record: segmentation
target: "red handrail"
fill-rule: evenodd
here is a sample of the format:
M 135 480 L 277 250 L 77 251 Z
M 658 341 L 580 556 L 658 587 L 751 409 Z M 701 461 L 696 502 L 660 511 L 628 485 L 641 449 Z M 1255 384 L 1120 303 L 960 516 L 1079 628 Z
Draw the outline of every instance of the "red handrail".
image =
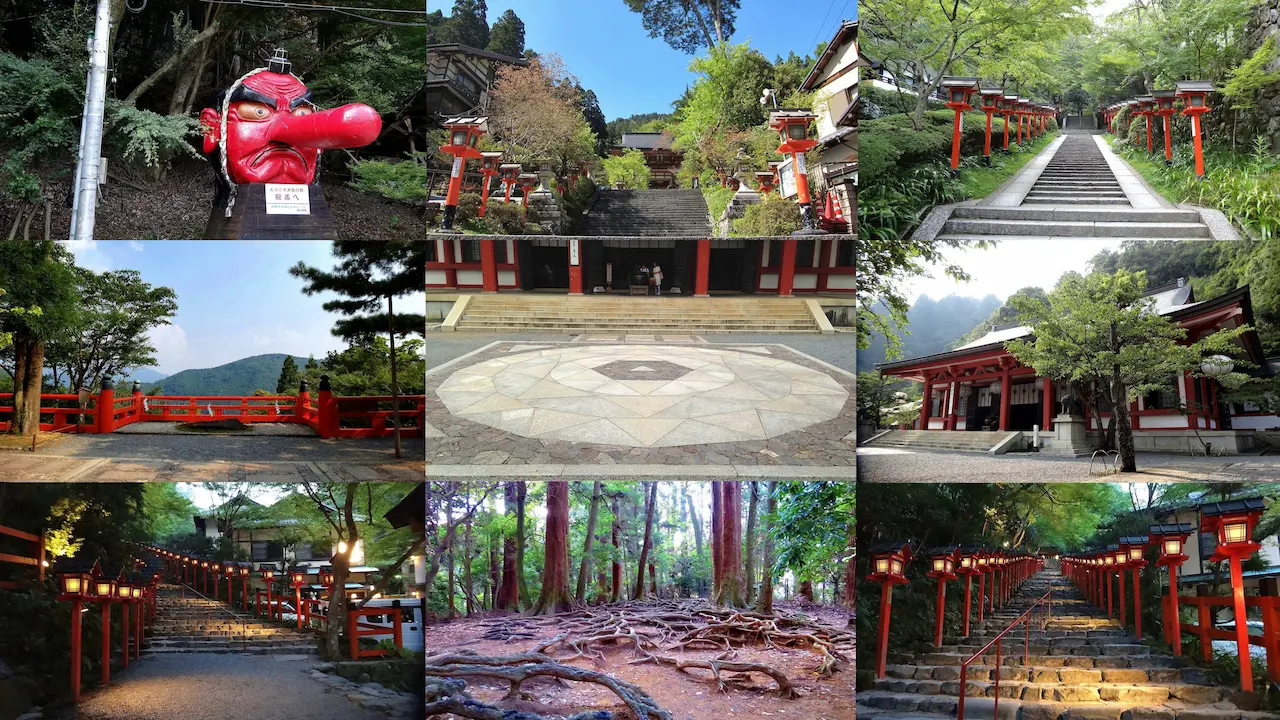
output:
M 992 718 L 998 720 L 999 684 L 1001 672 L 1001 651 L 1000 640 L 1020 623 L 1025 623 L 1026 631 L 1024 642 L 1024 665 L 1029 664 L 1029 638 L 1030 616 L 1033 611 L 1042 604 L 1047 604 L 1048 612 L 1046 623 L 1052 616 L 1052 588 L 1031 605 L 1026 611 L 975 653 L 961 662 L 958 713 L 957 720 L 964 720 L 964 712 L 967 687 L 967 669 L 972 662 L 983 655 L 994 644 L 996 648 L 995 691 Z

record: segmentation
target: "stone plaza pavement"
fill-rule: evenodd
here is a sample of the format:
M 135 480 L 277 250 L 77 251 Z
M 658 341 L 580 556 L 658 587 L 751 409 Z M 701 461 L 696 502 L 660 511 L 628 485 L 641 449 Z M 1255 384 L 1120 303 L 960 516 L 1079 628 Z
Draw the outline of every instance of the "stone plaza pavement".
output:
M 432 368 L 427 377 L 428 475 L 435 477 L 659 476 L 672 478 L 749 476 L 853 478 L 854 374 L 778 343 L 630 342 L 585 337 L 576 341 L 497 341 Z
M 0 452 L 0 481 L 146 482 L 151 481 L 193 482 L 246 481 L 293 483 L 320 481 L 420 482 L 423 478 L 424 441 L 420 439 L 402 441 L 402 459 L 396 461 L 389 438 L 325 440 L 319 438 L 198 436 L 112 434 L 67 436 L 39 447 L 36 452 L 13 450 Z
M 1044 482 L 1067 481 L 1179 482 L 1208 481 L 1226 482 L 1280 480 L 1280 456 L 1260 456 L 1194 457 L 1185 455 L 1139 452 L 1136 459 L 1138 474 L 1102 474 L 1100 461 L 1094 463 L 1091 474 L 1089 457 L 1075 458 L 1055 457 L 1029 453 L 1012 453 L 1000 456 L 958 451 L 922 451 L 897 448 L 863 447 L 857 450 L 858 479 L 869 482 Z

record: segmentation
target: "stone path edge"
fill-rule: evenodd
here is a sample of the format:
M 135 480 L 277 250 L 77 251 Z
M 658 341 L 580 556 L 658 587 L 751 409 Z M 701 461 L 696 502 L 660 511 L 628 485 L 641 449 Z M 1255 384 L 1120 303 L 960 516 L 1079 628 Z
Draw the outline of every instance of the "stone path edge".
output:
M 640 479 L 659 478 L 669 480 L 701 480 L 711 478 L 751 478 L 784 479 L 841 480 L 853 483 L 856 479 L 856 471 L 853 465 L 840 467 L 760 465 L 701 465 L 697 466 L 646 464 L 602 466 L 567 464 L 546 464 L 533 466 L 471 465 L 428 465 L 427 477 L 431 480 L 469 480 L 477 478 L 500 478 L 506 480 L 540 480 L 564 478 L 587 479 L 614 479 L 622 477 Z

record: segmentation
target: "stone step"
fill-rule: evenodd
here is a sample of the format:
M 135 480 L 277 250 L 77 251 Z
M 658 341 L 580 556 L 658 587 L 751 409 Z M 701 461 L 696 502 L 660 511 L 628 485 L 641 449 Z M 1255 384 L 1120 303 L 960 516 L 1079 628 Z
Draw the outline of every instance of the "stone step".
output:
M 1107 683 L 1140 685 L 1149 683 L 1203 685 L 1209 684 L 1202 668 L 1149 667 L 1093 668 L 1041 665 L 1010 665 L 1001 663 L 1000 681 L 1033 682 L 1039 684 L 1098 684 Z M 960 669 L 959 665 L 896 665 L 886 667 L 886 679 L 906 680 L 959 681 Z M 967 677 L 968 681 L 989 681 L 994 679 L 995 665 L 969 665 Z
M 952 218 L 944 225 L 943 234 L 949 235 L 1022 236 L 1049 235 L 1064 237 L 1120 237 L 1145 239 L 1202 238 L 1212 237 L 1208 227 L 1200 223 L 1134 222 L 1054 222 L 1050 225 L 1038 221 L 989 219 L 958 219 Z
M 1199 223 L 1201 219 L 1199 213 L 1193 210 L 1139 209 L 1105 206 L 1089 208 L 1065 208 L 1061 209 L 1022 207 L 1007 208 L 986 206 L 957 206 L 952 213 L 952 218 L 977 219 L 996 219 L 1052 221 L 1113 222 L 1164 222 Z
M 1211 705 L 1222 701 L 1227 691 L 1215 686 L 1166 683 L 1148 683 L 1142 684 L 1077 682 L 1063 683 L 1055 680 L 1043 683 L 1001 679 L 998 691 L 1001 698 L 1021 700 L 1025 702 L 1112 703 L 1159 705 L 1172 701 L 1197 705 Z M 887 679 L 875 682 L 875 690 L 912 694 L 957 696 L 960 689 L 959 681 Z M 995 682 L 968 680 L 965 685 L 965 697 L 995 697 L 997 690 Z
M 1027 651 L 1034 655 L 1063 655 L 1079 657 L 1118 655 L 1130 657 L 1144 657 L 1149 655 L 1151 651 L 1149 647 L 1138 644 L 1126 644 L 1112 643 L 1096 645 L 1062 646 L 1039 644 L 1032 643 Z M 971 642 L 953 645 L 944 645 L 938 649 L 942 652 L 954 652 L 964 654 L 971 654 L 981 649 L 985 643 Z M 1023 639 L 1016 637 L 1009 637 L 1009 642 L 1005 647 L 1015 647 L 1020 653 L 1023 647 Z
M 1032 198 L 1024 198 L 1023 204 L 1085 205 L 1103 205 L 1107 204 L 1128 207 L 1132 207 L 1126 198 L 1090 198 L 1067 195 L 1039 195 Z
M 1060 653 L 1038 654 L 1034 651 L 1024 659 L 1021 643 L 1013 643 L 1002 653 L 1000 665 L 1047 667 L 1079 667 L 1087 669 L 1114 669 L 1160 667 L 1174 667 L 1178 661 L 1171 656 L 1157 655 L 1128 656 L 1124 655 L 1073 655 Z M 920 664 L 932 666 L 949 665 L 958 666 L 978 649 L 960 651 L 952 647 L 945 647 L 923 654 L 917 659 Z M 995 653 L 993 648 L 978 659 L 979 663 L 995 665 Z
M 551 332 L 586 332 L 646 334 L 718 334 L 751 333 L 759 332 L 756 328 L 729 329 L 719 327 L 683 326 L 656 326 L 651 324 L 635 325 L 567 326 L 559 326 L 547 328 L 535 328 L 509 325 L 502 323 L 467 323 L 463 321 L 457 325 L 458 329 L 466 330 L 475 329 L 498 332 L 542 331 Z M 777 328 L 769 330 L 770 333 L 785 334 L 814 334 L 814 329 L 800 329 Z
M 1142 703 L 1109 703 L 1031 702 L 1001 698 L 999 705 L 999 720 L 1262 720 L 1275 718 L 1273 713 L 1244 711 L 1219 705 L 1149 705 Z M 905 720 L 912 718 L 956 717 L 959 699 L 953 696 L 869 691 L 857 693 L 857 712 L 860 720 Z M 982 720 L 993 718 L 994 701 L 990 698 L 965 698 L 966 720 Z

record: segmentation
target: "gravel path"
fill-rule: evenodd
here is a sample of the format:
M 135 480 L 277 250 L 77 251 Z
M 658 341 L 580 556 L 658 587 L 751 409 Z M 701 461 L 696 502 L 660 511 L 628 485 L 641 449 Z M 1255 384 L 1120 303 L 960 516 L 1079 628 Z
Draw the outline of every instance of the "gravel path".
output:
M 858 480 L 872 482 L 1010 482 L 1105 481 L 1145 482 L 1156 481 L 1219 481 L 1280 480 L 1280 457 L 1243 456 L 1210 458 L 1151 453 L 1137 453 L 1138 474 L 1129 475 L 1091 475 L 1089 458 L 1058 458 L 1027 454 L 997 456 L 955 451 L 915 451 L 892 448 L 867 447 L 857 450 Z
M 257 461 L 290 460 L 317 462 L 390 462 L 394 460 L 394 441 L 390 438 L 354 438 L 332 439 L 266 436 L 250 437 L 231 435 L 153 435 L 111 433 L 106 435 L 87 435 L 69 436 L 63 441 L 38 450 L 36 454 L 58 457 L 104 457 L 188 461 Z M 425 442 L 421 439 L 402 440 L 403 457 L 407 459 L 424 458 Z
M 115 677 L 108 688 L 91 692 L 79 706 L 78 720 L 234 720 L 256 717 L 278 720 L 385 720 L 383 715 L 357 707 L 339 695 L 326 692 L 324 686 L 311 678 L 308 671 L 319 662 L 311 657 L 202 654 L 175 654 L 164 657 L 145 657 Z

